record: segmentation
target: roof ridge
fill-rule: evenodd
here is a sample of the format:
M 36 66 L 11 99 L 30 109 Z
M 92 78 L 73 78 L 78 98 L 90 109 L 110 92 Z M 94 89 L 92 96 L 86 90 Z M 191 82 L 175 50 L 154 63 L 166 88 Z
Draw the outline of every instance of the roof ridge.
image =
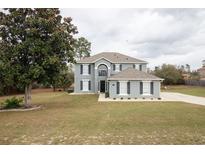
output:
M 107 79 L 113 80 L 116 79 L 116 80 L 119 79 L 130 79 L 134 80 L 132 79 L 138 80 L 136 79 L 144 80 L 142 79 L 158 80 L 163 80 L 163 79 L 156 76 L 152 74 L 146 72 L 140 71 L 134 68 L 130 67 L 127 68 L 116 74 L 114 74 Z
M 100 52 L 102 53 L 98 53 L 89 57 L 86 57 L 78 61 L 77 63 L 84 63 L 82 62 L 89 63 L 93 63 L 97 60 L 103 58 L 104 58 L 110 61 L 110 62 L 117 63 L 117 62 L 122 63 L 147 63 L 146 61 L 138 59 L 134 57 L 129 56 L 122 53 L 116 52 Z

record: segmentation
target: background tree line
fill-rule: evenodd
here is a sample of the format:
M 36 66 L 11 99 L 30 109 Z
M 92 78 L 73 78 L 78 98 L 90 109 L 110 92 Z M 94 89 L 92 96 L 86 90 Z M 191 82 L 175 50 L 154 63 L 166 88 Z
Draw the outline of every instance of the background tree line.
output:
M 164 79 L 163 84 L 166 85 L 171 85 L 184 84 L 185 82 L 185 80 L 192 79 L 197 80 L 199 79 L 199 75 L 196 71 L 192 71 L 191 73 L 190 66 L 191 65 L 186 64 L 185 66 L 181 65 L 182 66 L 177 66 L 169 64 L 164 64 L 160 67 L 155 67 L 155 69 L 152 73 L 159 77 L 163 78 Z

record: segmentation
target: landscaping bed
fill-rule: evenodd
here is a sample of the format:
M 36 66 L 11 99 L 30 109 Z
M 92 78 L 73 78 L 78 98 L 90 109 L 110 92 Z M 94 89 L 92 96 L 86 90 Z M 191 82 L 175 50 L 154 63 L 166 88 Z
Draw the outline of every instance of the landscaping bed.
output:
M 41 108 L 41 105 L 32 105 L 34 104 L 30 105 L 32 104 L 28 105 L 25 105 L 23 101 L 23 98 L 14 96 L 13 97 L 5 99 L 5 100 L 0 102 L 0 112 L 4 112 L 17 111 L 15 112 L 20 111 L 29 111 L 36 110 Z
M 27 111 L 31 111 L 41 109 L 41 107 L 39 104 L 38 106 L 34 105 L 30 107 L 24 107 L 24 106 L 17 108 L 12 109 L 8 109 L 0 108 L 0 112 L 15 112 L 13 111 L 18 112 Z

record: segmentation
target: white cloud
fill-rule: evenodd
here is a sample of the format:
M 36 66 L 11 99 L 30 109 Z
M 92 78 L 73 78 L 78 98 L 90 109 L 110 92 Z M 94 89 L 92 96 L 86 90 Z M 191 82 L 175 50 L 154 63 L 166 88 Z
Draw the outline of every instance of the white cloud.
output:
M 151 67 L 165 63 L 175 64 L 180 65 L 188 63 L 195 69 L 201 67 L 201 62 L 205 57 L 205 15 L 205 9 L 62 9 L 63 16 L 69 16 L 73 18 L 73 22 L 78 28 L 79 33 L 78 36 L 85 36 L 92 44 L 92 55 L 104 51 L 115 51 L 130 55 L 134 57 L 144 59 L 149 61 Z

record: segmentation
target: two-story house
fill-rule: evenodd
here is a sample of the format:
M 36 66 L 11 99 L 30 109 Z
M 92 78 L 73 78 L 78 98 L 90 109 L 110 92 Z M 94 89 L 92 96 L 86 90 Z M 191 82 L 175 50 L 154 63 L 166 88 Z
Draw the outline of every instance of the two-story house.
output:
M 115 99 L 116 98 L 160 98 L 160 83 L 163 79 L 157 77 L 146 72 L 147 68 L 147 62 L 142 60 L 137 59 L 133 57 L 127 56 L 120 53 L 112 52 L 103 52 L 93 56 L 85 58 L 79 61 L 75 65 L 75 76 L 74 93 L 97 93 L 102 92 L 102 93 L 106 92 L 108 97 Z

